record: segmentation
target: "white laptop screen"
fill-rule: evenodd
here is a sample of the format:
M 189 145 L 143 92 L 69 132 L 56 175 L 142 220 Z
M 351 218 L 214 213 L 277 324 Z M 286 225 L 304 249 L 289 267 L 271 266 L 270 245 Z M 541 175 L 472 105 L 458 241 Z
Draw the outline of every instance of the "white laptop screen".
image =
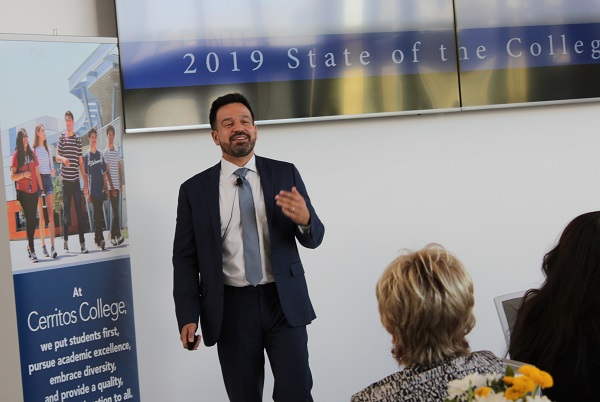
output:
M 520 291 L 514 293 L 498 296 L 494 300 L 499 317 L 501 325 L 507 344 L 509 343 L 510 335 L 516 319 L 518 309 L 521 305 L 522 299 L 526 291 Z

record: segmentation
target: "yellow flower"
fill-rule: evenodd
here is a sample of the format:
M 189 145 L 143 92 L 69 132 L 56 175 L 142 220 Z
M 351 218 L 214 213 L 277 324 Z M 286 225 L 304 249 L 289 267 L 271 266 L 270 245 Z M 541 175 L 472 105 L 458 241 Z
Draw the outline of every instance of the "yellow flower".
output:
M 530 378 L 526 376 L 518 376 L 520 377 L 516 377 L 512 386 L 518 389 L 525 394 L 526 393 L 532 392 L 535 390 L 536 386 L 535 382 Z
M 446 399 L 445 402 L 455 402 L 459 400 L 478 401 L 503 401 L 526 402 L 550 402 L 546 397 L 539 395 L 540 388 L 545 388 L 553 385 L 553 379 L 549 374 L 533 366 L 525 365 L 520 368 L 518 374 L 514 376 L 514 372 L 508 368 L 504 377 L 497 374 L 486 377 L 476 374 L 470 375 L 460 380 L 454 380 L 449 385 L 449 393 L 452 399 Z M 468 386 L 464 386 L 464 382 L 468 377 Z M 461 383 L 461 387 L 457 387 L 457 382 Z
M 487 386 L 483 386 L 475 390 L 474 394 L 477 396 L 482 397 L 486 397 L 489 395 L 492 390 L 491 388 Z
M 514 388 L 515 387 L 509 387 L 504 393 L 504 395 L 507 400 L 514 401 L 522 397 L 521 393 Z
M 524 376 L 512 377 L 504 377 L 504 382 L 509 385 L 512 385 L 505 392 L 506 399 L 515 400 L 523 397 L 527 394 L 535 390 L 536 386 L 535 382 L 528 377 L 523 375 Z
M 543 388 L 553 387 L 553 379 L 550 374 L 544 371 L 540 371 L 540 379 L 536 382 Z
M 532 379 L 535 383 L 539 385 L 543 388 L 547 388 L 553 386 L 553 380 L 550 374 L 535 367 L 530 365 L 525 365 L 520 367 L 518 371 L 523 374 Z

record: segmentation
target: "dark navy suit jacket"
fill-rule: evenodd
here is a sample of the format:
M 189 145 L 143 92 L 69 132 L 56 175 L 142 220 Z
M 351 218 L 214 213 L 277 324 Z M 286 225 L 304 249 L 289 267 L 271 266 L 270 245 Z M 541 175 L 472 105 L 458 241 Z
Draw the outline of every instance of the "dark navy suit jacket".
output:
M 222 262 L 222 248 L 219 200 L 220 163 L 192 177 L 181 185 L 178 199 L 177 218 L 173 250 L 174 284 L 173 293 L 179 330 L 187 324 L 200 322 L 202 334 L 206 346 L 212 346 L 218 341 L 222 322 L 224 289 Z M 316 316 L 309 297 L 304 271 L 297 248 L 296 240 L 306 248 L 316 248 L 323 241 L 324 227 L 312 206 L 299 172 L 293 164 L 256 156 L 256 164 L 264 196 L 271 247 L 272 268 L 283 312 L 289 324 L 293 326 L 307 326 Z M 281 190 L 290 191 L 294 185 L 304 198 L 310 213 L 310 231 L 302 234 L 296 224 L 286 217 L 275 203 L 275 196 Z

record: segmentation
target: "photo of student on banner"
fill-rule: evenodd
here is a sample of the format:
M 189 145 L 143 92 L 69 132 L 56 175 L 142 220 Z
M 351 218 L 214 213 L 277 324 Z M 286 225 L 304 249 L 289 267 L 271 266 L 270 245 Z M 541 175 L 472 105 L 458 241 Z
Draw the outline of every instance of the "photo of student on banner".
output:
M 84 230 L 84 222 L 81 203 L 81 190 L 79 178 L 79 170 L 81 170 L 81 174 L 85 176 L 82 152 L 82 146 L 80 138 L 74 133 L 74 118 L 71 110 L 64 113 L 67 132 L 62 134 L 59 139 L 56 160 L 62 164 L 61 172 L 61 176 L 63 188 L 63 226 L 64 252 L 69 253 L 68 240 L 69 227 L 72 223 L 71 210 L 71 202 L 73 202 L 76 214 L 81 253 L 85 255 L 88 251 L 85 245 Z M 84 192 L 87 196 L 87 188 L 84 186 Z
M 35 130 L 35 136 L 33 144 L 33 148 L 38 161 L 38 170 L 40 174 L 42 195 L 38 200 L 39 222 L 39 236 L 41 240 L 42 250 L 45 257 L 57 258 L 58 255 L 55 249 L 55 232 L 54 209 L 54 197 L 53 178 L 57 174 L 52 162 L 52 157 L 53 153 L 47 142 L 46 133 L 45 128 L 43 124 L 37 124 Z M 49 237 L 51 245 L 50 254 L 48 251 L 45 243 L 46 233 L 46 227 L 48 227 Z
M 113 125 L 108 125 L 106 131 L 108 144 L 103 153 L 104 159 L 107 166 L 107 178 L 110 202 L 112 211 L 111 234 L 111 245 L 116 246 L 121 245 L 124 241 L 120 228 L 120 216 L 119 212 L 120 198 L 122 191 L 122 181 L 121 154 L 119 148 L 115 146 L 115 129 Z
M 36 210 L 38 202 L 38 196 L 41 180 L 38 168 L 38 161 L 34 153 L 29 145 L 28 135 L 25 129 L 21 128 L 17 133 L 16 149 L 12 157 L 11 172 L 11 180 L 16 181 L 17 198 L 23 209 L 25 216 L 28 245 L 27 248 L 28 256 L 33 262 L 37 262 L 37 258 L 34 247 L 34 236 L 37 224 L 36 214 Z
M 88 202 L 91 202 L 93 206 L 95 243 L 100 249 L 104 250 L 106 245 L 103 234 L 103 226 L 104 222 L 102 206 L 105 198 L 107 188 L 106 165 L 102 153 L 97 150 L 97 131 L 93 127 L 88 133 L 88 137 L 90 144 L 90 148 L 85 156 L 84 165 L 86 174 L 84 177 L 84 185 L 87 190 L 86 194 Z

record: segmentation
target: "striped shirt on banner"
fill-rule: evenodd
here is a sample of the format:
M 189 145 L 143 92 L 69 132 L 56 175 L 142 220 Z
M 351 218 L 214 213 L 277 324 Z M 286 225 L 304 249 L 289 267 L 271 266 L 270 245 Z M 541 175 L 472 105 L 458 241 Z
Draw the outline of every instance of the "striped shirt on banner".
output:
M 51 169 L 53 168 L 51 158 L 52 152 L 49 146 L 47 150 L 44 145 L 38 145 L 34 150 L 38 160 L 39 164 L 38 168 L 40 174 L 51 174 Z
M 72 182 L 79 179 L 79 158 L 82 157 L 82 144 L 80 139 L 77 135 L 67 136 L 64 133 L 59 137 L 57 154 L 68 159 L 70 163 L 70 166 L 62 165 L 61 174 L 62 181 L 68 181 Z
M 120 185 L 119 164 L 121 157 L 119 148 L 115 147 L 111 149 L 107 146 L 103 152 L 103 156 L 106 164 L 110 179 L 108 180 L 108 184 L 109 190 L 115 189 L 120 191 Z

